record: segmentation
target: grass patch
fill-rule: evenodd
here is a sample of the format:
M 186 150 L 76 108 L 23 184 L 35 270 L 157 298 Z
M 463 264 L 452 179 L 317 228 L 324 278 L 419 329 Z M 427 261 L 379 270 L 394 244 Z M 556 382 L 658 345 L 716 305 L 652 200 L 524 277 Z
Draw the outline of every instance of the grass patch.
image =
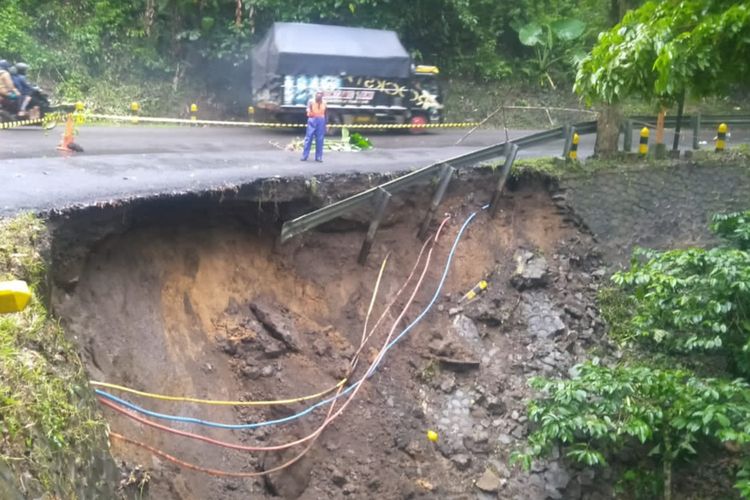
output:
M 46 267 L 42 253 L 46 245 L 46 231 L 43 223 L 32 215 L 26 215 L 0 222 L 0 279 L 25 279 L 34 292 L 31 304 L 21 313 L 0 315 L 0 460 L 18 476 L 24 474 L 27 479 L 24 484 L 29 494 L 54 493 L 61 498 L 75 498 L 78 485 L 71 473 L 72 468 L 84 469 L 90 465 L 86 463 L 86 452 L 106 446 L 105 424 L 96 413 L 82 364 L 72 344 L 66 339 L 60 326 L 50 317 L 40 296 L 45 286 Z

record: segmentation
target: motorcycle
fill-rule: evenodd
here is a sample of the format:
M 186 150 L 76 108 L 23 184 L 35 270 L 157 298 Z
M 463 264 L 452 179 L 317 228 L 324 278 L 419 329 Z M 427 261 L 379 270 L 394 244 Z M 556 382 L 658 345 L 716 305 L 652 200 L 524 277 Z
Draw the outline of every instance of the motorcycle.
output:
M 27 112 L 25 116 L 18 116 L 20 102 L 18 97 L 17 99 L 0 98 L 0 124 L 29 120 L 38 120 L 43 119 L 49 114 L 58 111 L 65 111 L 69 107 L 72 111 L 72 106 L 52 106 L 49 99 L 49 95 L 37 85 L 32 87 L 31 99 L 27 108 Z M 55 121 L 50 122 L 42 121 L 41 123 L 46 127 L 54 127 Z

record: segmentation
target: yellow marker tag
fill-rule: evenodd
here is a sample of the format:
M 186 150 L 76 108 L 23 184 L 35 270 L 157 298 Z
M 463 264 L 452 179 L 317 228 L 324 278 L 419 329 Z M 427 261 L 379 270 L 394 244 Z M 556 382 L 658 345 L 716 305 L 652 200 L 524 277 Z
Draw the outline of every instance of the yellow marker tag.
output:
M 432 430 L 428 430 L 427 433 L 427 437 L 429 441 L 433 442 L 437 442 L 438 440 L 438 434 L 436 431 Z
M 474 299 L 477 295 L 487 289 L 488 285 L 487 280 L 481 280 L 469 291 L 461 298 L 459 302 L 461 302 Z
M 12 281 L 0 282 L 0 313 L 12 313 L 22 311 L 27 305 L 31 297 L 31 292 L 26 282 L 19 280 Z

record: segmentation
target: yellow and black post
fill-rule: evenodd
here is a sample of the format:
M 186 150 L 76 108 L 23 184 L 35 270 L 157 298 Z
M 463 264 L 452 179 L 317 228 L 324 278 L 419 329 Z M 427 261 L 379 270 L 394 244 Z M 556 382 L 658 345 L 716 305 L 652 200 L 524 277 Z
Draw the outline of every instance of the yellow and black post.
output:
M 249 122 L 253 122 L 255 117 L 255 110 L 253 106 L 251 105 L 247 107 L 248 119 Z
M 573 132 L 571 145 L 569 153 L 569 159 L 573 161 L 577 161 L 577 154 L 578 146 L 580 138 L 578 133 L 577 132 Z
M 726 147 L 726 140 L 728 129 L 727 123 L 722 123 L 718 126 L 715 149 L 715 152 L 723 152 Z
M 82 125 L 85 119 L 84 114 L 85 104 L 81 101 L 77 101 L 74 106 L 74 120 L 77 125 Z
M 198 106 L 195 102 L 190 105 L 190 120 L 193 121 L 197 121 L 198 117 L 197 116 L 198 110 Z
M 649 136 L 650 132 L 648 127 L 643 127 L 640 132 L 639 153 L 640 155 L 645 156 L 647 155 L 649 147 Z
M 130 106 L 131 122 L 135 124 L 139 123 L 139 119 L 138 117 L 140 110 L 140 106 L 138 102 L 134 101 L 130 103 Z

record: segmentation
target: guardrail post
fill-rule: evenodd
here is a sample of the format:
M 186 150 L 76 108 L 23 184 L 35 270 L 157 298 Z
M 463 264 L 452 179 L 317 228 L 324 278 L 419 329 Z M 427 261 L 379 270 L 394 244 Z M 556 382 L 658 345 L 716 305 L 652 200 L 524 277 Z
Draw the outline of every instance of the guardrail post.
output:
M 503 189 L 510 171 L 517 155 L 519 148 L 516 144 L 508 142 L 505 147 L 505 162 L 499 174 L 496 186 L 490 206 L 490 216 L 494 218 L 498 210 L 499 200 Z
M 625 153 L 629 153 L 632 149 L 633 139 L 633 131 L 634 125 L 633 120 L 627 119 L 624 124 L 623 133 L 623 149 Z
M 574 161 L 578 160 L 578 142 L 581 138 L 576 131 L 576 127 L 573 127 L 573 137 L 570 144 L 570 151 L 568 154 L 568 159 Z
M 77 101 L 74 106 L 74 113 L 75 123 L 78 125 L 82 125 L 85 121 L 85 114 L 84 116 L 85 104 L 81 101 Z
M 563 154 L 562 155 L 563 159 L 567 159 L 569 156 L 570 150 L 572 143 L 572 127 L 568 124 L 563 125 L 563 140 L 564 138 Z
M 726 140 L 728 129 L 727 123 L 721 123 L 718 127 L 715 148 L 715 152 L 723 152 L 726 146 Z
M 692 119 L 692 127 L 693 131 L 692 140 L 692 150 L 698 150 L 700 146 L 699 139 L 700 141 L 701 120 L 701 116 L 700 112 L 696 112 Z
M 643 127 L 640 132 L 639 150 L 639 154 L 645 157 L 648 153 L 649 145 L 649 139 L 650 131 L 647 127 Z
M 379 188 L 375 200 L 375 213 L 371 221 L 364 241 L 363 242 L 358 258 L 358 262 L 360 265 L 364 265 L 371 248 L 376 233 L 392 195 L 387 191 L 381 188 Z
M 191 121 L 195 121 L 197 120 L 198 106 L 196 103 L 192 103 L 189 108 L 190 114 L 190 119 Z
M 419 239 L 424 240 L 428 233 L 430 224 L 435 213 L 444 196 L 448 186 L 456 170 L 456 169 L 447 164 L 441 168 L 438 185 L 434 193 L 429 209 L 422 222 L 418 235 Z
M 130 106 L 131 122 L 135 124 L 139 123 L 138 116 L 138 115 L 140 111 L 140 106 L 138 102 L 134 101 L 130 103 Z

